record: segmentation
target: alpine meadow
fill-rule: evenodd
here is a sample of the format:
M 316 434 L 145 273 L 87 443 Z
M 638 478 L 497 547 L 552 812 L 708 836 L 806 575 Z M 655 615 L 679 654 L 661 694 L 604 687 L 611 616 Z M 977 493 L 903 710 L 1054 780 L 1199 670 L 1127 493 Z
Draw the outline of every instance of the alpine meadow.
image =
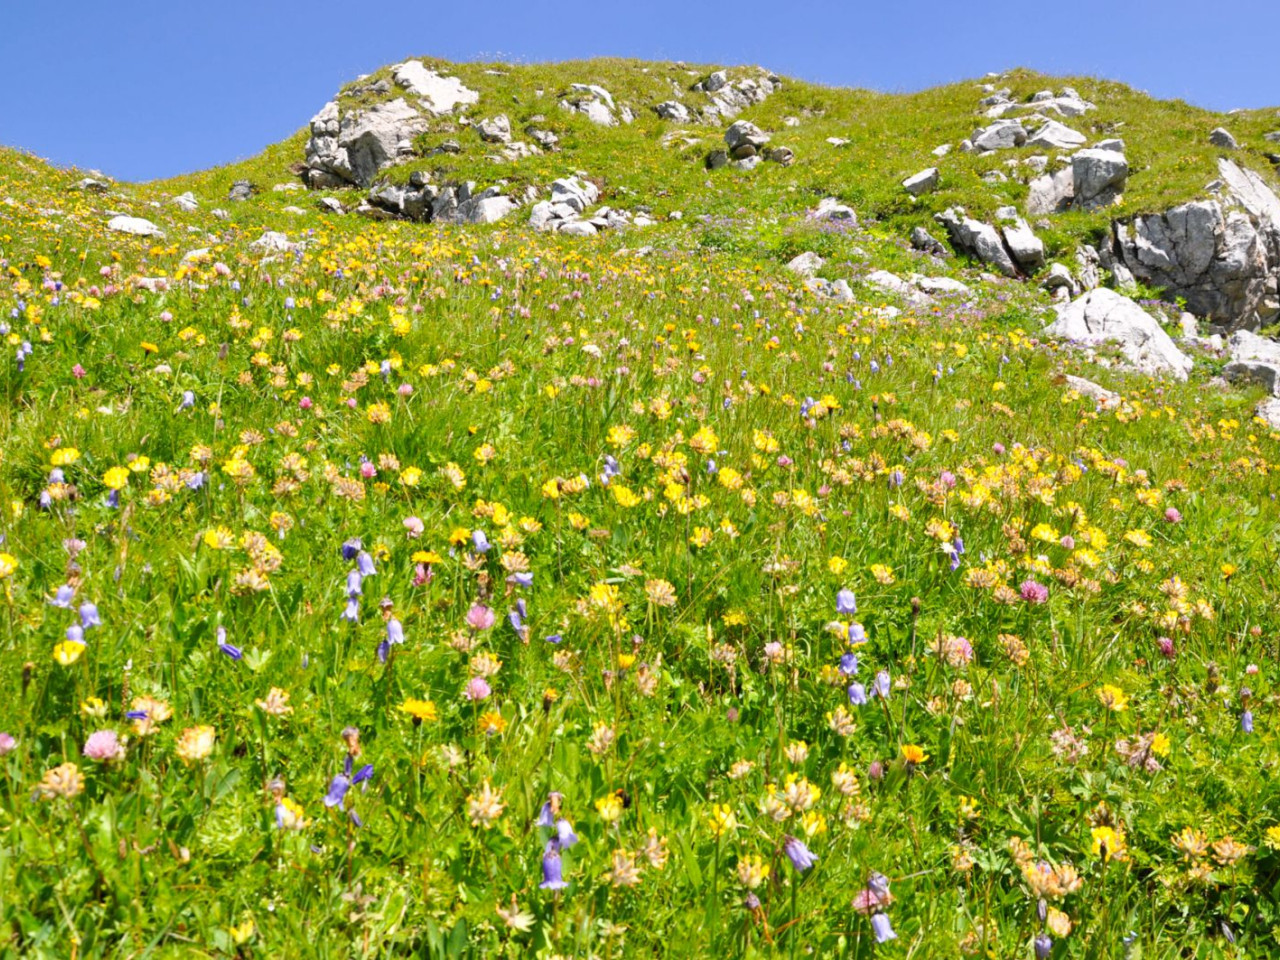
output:
M 451 63 L 423 56 L 348 83 L 294 135 L 247 161 L 162 181 L 131 184 L 0 148 L 0 619 L 0 955 L 16 957 L 459 958 L 1248 958 L 1280 955 L 1280 264 L 1280 110 L 1214 113 L 1108 81 L 1016 70 L 904 95 L 820 86 L 750 67 L 608 59 L 549 64 Z

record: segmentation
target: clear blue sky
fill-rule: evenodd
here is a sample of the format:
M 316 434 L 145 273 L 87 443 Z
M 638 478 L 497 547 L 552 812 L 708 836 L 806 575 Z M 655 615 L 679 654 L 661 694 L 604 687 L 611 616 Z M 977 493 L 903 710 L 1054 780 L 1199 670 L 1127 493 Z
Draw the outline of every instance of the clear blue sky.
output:
M 813 82 L 897 91 L 912 90 L 1019 65 L 1055 73 L 1092 74 L 1123 81 L 1149 92 L 1218 109 L 1280 105 L 1280 77 L 1272 50 L 1280 33 L 1279 0 L 1233 0 L 1208 4 L 1186 0 L 876 0 L 715 0 L 554 3 L 543 0 L 403 0 L 279 2 L 275 0 L 0 1 L 0 143 L 26 148 L 57 163 L 95 167 L 121 179 L 151 179 L 245 158 L 296 130 L 345 82 L 382 65 L 420 54 L 452 59 L 563 60 L 609 55 L 724 63 L 754 63 Z

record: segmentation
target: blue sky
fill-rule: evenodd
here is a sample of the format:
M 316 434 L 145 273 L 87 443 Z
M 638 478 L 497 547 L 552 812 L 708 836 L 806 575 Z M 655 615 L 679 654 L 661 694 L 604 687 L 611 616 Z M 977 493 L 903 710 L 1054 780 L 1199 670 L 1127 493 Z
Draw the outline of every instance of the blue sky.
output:
M 121 0 L 114 4 L 68 0 L 55 5 L 5 0 L 0 35 L 0 143 L 23 147 L 57 163 L 99 168 L 120 179 L 150 179 L 208 167 L 251 155 L 302 126 L 341 84 L 380 65 L 420 54 L 454 59 L 559 60 L 608 55 L 701 62 L 753 63 L 814 82 L 896 91 L 916 89 L 1020 65 L 1055 73 L 1093 74 L 1126 82 L 1157 96 L 1181 98 L 1211 108 L 1280 106 L 1280 73 L 1261 49 L 1280 35 L 1280 2 L 1251 0 L 1209 5 L 1182 0 L 1031 0 L 964 3 L 956 0 L 767 0 L 550 3 L 543 0 L 417 0 L 278 2 L 274 0 Z

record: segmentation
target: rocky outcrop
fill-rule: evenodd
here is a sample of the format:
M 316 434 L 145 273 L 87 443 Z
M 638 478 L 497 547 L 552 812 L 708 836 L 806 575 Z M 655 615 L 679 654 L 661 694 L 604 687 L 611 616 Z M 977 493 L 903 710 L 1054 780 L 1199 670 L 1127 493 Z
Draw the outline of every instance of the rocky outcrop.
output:
M 725 71 L 716 71 L 694 86 L 692 90 L 705 93 L 710 97 L 711 103 L 703 107 L 703 113 L 708 122 L 714 122 L 719 119 L 731 119 L 748 107 L 760 103 L 782 88 L 782 81 L 775 75 L 763 73 L 756 77 L 746 77 L 730 81 Z
M 404 90 L 405 96 L 344 112 L 337 99 L 330 101 L 311 120 L 304 179 L 310 187 L 320 189 L 371 185 L 382 170 L 400 158 L 412 155 L 414 138 L 427 129 L 429 116 L 449 113 L 457 107 L 477 103 L 480 94 L 464 86 L 457 78 L 444 76 L 416 61 L 408 61 L 392 68 L 393 78 Z M 392 86 L 384 80 L 368 89 L 374 92 L 389 93 Z
M 1130 222 L 1113 222 L 1113 254 L 1138 281 L 1162 289 L 1169 298 L 1182 298 L 1191 312 L 1225 329 L 1253 328 L 1273 322 L 1280 314 L 1277 280 L 1280 275 L 1280 200 L 1259 176 L 1225 159 L 1219 161 L 1222 188 L 1214 198 L 1180 205 L 1162 213 L 1134 217 Z
M 1019 271 L 1010 252 L 996 229 L 990 225 L 969 217 L 963 208 L 955 207 L 936 215 L 935 219 L 946 229 L 954 247 L 959 251 L 971 255 L 1008 277 L 1019 276 Z
M 311 121 L 311 137 L 306 147 L 307 183 L 313 188 L 332 188 L 344 186 L 369 186 L 380 171 L 400 157 L 412 154 L 412 139 L 427 129 L 426 119 L 401 97 L 391 101 L 341 115 L 338 101 L 330 101 Z
M 408 185 L 382 185 L 371 190 L 362 212 L 393 216 L 409 220 L 459 224 L 480 224 L 496 222 L 509 215 L 521 205 L 521 199 L 505 194 L 503 183 L 477 191 L 474 183 L 439 186 L 427 182 L 421 174 L 415 174 Z
M 903 188 L 913 196 L 919 196 L 931 192 L 937 188 L 940 179 L 938 167 L 930 167 L 902 181 Z
M 1123 145 L 1118 141 L 1109 141 L 1105 147 L 1101 144 L 1093 148 L 1080 150 L 1070 157 L 1070 165 L 1050 174 L 1044 174 L 1030 182 L 1026 212 L 1035 217 L 1072 208 L 1097 209 L 1114 203 L 1121 197 L 1129 172 L 1129 167 L 1123 152 Z
M 595 124 L 603 126 L 616 126 L 618 122 L 631 123 L 634 117 L 628 106 L 617 107 L 610 92 L 599 85 L 579 83 L 573 83 L 569 92 L 559 102 L 562 109 L 584 115 Z
M 1166 374 L 1185 381 L 1194 361 L 1181 352 L 1153 317 L 1131 300 L 1112 290 L 1100 288 L 1085 294 L 1061 309 L 1057 320 L 1044 329 L 1048 336 L 1065 339 L 1082 346 L 1099 347 L 1110 344 L 1118 347 L 1128 363 L 1141 372 L 1151 375 Z
M 1010 90 L 991 91 L 991 95 L 982 101 L 987 117 L 994 119 L 1000 118 L 1012 113 L 1028 113 L 1051 114 L 1066 117 L 1077 117 L 1096 108 L 1094 104 L 1084 100 L 1072 87 L 1065 87 L 1056 95 L 1050 90 L 1036 92 L 1029 101 L 1019 102 L 1010 99 Z

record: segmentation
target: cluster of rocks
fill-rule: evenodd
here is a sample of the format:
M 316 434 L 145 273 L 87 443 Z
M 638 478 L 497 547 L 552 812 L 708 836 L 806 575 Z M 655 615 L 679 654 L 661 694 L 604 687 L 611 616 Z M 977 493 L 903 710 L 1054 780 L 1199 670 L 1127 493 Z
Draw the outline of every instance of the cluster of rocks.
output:
M 562 97 L 559 102 L 561 108 L 570 112 L 576 112 L 585 116 L 594 123 L 603 126 L 615 126 L 620 122 L 630 124 L 634 119 L 634 114 L 628 105 L 616 106 L 612 95 L 603 87 L 593 84 L 573 83 L 569 92 Z
M 502 154 L 490 158 L 496 160 L 515 161 L 540 153 L 542 148 L 553 149 L 558 143 L 558 137 L 552 132 L 540 129 L 530 124 L 525 131 L 538 142 L 536 146 L 527 142 L 513 139 L 510 119 L 504 114 L 500 114 L 495 117 L 484 119 L 473 125 L 477 134 L 484 143 L 497 145 Z M 460 145 L 458 149 L 449 152 L 460 152 Z
M 1043 243 L 1013 207 L 1005 207 L 996 212 L 1001 225 L 1000 229 L 982 221 L 969 217 L 962 207 L 954 207 L 934 216 L 935 220 L 945 228 L 953 246 L 959 251 L 972 256 L 1010 278 L 1038 270 L 1045 264 L 1045 249 Z
M 1218 160 L 1220 178 L 1210 199 L 1182 204 L 1158 214 L 1143 215 L 1113 223 L 1109 253 L 1123 270 L 1118 280 L 1133 279 L 1165 290 L 1167 296 L 1184 299 L 1190 311 L 1224 329 L 1256 328 L 1280 317 L 1280 200 L 1258 175 L 1225 158 Z
M 752 169 L 764 159 L 786 166 L 794 162 L 794 152 L 788 147 L 768 147 L 771 136 L 749 121 L 737 120 L 724 133 L 726 148 L 711 150 L 706 159 L 707 168 L 713 170 L 728 166 L 744 170 Z
M 462 224 L 481 224 L 499 221 L 521 206 L 523 200 L 505 193 L 506 185 L 501 182 L 478 191 L 474 182 L 440 186 L 430 183 L 425 174 L 416 171 L 405 185 L 380 185 L 371 190 L 366 201 L 357 211 L 371 215 L 391 216 L 415 221 Z
M 655 222 L 645 214 L 635 214 L 605 206 L 588 214 L 599 198 L 599 191 L 595 184 L 581 175 L 554 180 L 550 186 L 551 199 L 538 202 L 531 208 L 529 223 L 534 229 L 545 232 L 558 232 L 574 236 L 591 236 L 608 229 L 616 229 L 628 226 L 649 226 Z
M 782 80 L 775 75 L 763 73 L 757 77 L 747 77 L 730 81 L 725 71 L 716 71 L 694 86 L 693 91 L 707 94 L 712 102 L 701 109 L 709 123 L 721 119 L 731 119 L 748 107 L 765 101 L 769 96 L 782 89 Z
M 1192 359 L 1182 352 L 1154 318 L 1136 303 L 1114 290 L 1099 288 L 1090 291 L 1060 308 L 1057 319 L 1044 330 L 1048 336 L 1068 340 L 1078 345 L 1094 349 L 1110 346 L 1119 350 L 1127 365 L 1147 375 L 1167 375 L 1185 381 L 1193 365 Z
M 466 87 L 457 78 L 444 76 L 416 61 L 408 61 L 393 68 L 394 81 L 404 89 L 406 95 L 372 106 L 343 111 L 337 99 L 330 101 L 311 119 L 310 128 L 311 135 L 306 147 L 306 183 L 313 188 L 324 189 L 348 186 L 369 186 L 384 168 L 402 158 L 413 155 L 413 139 L 428 129 L 428 117 L 449 113 L 457 107 L 478 102 L 479 93 Z M 380 80 L 386 93 L 392 90 L 390 82 Z M 410 104 L 407 97 L 416 99 L 416 106 Z
M 1097 108 L 1094 104 L 1084 100 L 1072 87 L 1065 87 L 1057 94 L 1050 90 L 1036 92 L 1028 101 L 1021 102 L 1012 100 L 1010 88 L 996 89 L 991 85 L 985 85 L 982 91 L 988 94 L 981 102 L 989 119 L 999 119 L 1011 113 L 1027 112 L 1037 114 L 1054 114 L 1065 117 L 1077 117 Z
M 1129 172 L 1123 141 L 1112 139 L 1102 141 L 1092 148 L 1077 151 L 1068 158 L 1067 165 L 1055 172 L 1035 178 L 1029 185 L 1027 209 L 1029 215 L 1036 216 L 1057 212 L 1072 208 L 1090 210 L 1114 204 L 1122 194 Z

